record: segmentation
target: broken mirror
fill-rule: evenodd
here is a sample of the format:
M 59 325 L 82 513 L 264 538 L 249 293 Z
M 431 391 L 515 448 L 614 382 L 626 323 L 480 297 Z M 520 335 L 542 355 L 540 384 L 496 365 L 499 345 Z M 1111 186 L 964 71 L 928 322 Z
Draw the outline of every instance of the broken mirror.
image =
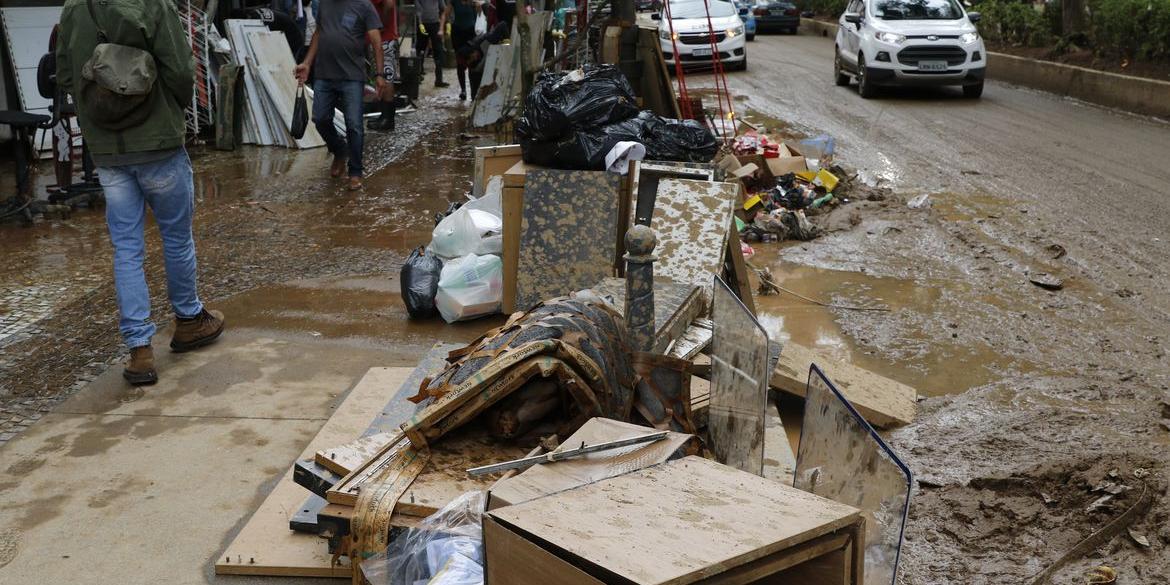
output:
M 711 387 L 708 411 L 708 428 L 713 450 L 718 461 L 727 465 L 763 476 L 765 417 L 768 378 L 769 348 L 767 333 L 754 316 L 724 282 L 716 275 L 713 282 L 713 301 L 712 310 L 713 332 L 711 351 Z
M 810 368 L 801 435 L 797 454 L 794 485 L 798 488 L 862 510 L 866 525 L 864 580 L 866 585 L 894 584 L 909 504 L 912 475 L 908 468 L 814 363 Z

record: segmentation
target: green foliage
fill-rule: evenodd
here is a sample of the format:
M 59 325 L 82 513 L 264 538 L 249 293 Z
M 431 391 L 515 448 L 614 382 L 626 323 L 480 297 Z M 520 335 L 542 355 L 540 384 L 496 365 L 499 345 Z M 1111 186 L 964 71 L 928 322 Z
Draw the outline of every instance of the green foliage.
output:
M 1090 35 L 1098 52 L 1109 54 L 1115 51 L 1126 58 L 1135 59 L 1163 60 L 1170 58 L 1170 0 L 1089 0 L 1090 24 Z
M 974 10 L 981 12 L 983 18 L 978 25 L 981 35 L 990 40 L 1012 45 L 1042 46 L 1052 43 L 1054 39 L 1052 19 L 1044 14 L 1046 10 L 1038 10 L 1029 2 L 1023 2 L 1016 0 L 983 0 L 974 5 Z

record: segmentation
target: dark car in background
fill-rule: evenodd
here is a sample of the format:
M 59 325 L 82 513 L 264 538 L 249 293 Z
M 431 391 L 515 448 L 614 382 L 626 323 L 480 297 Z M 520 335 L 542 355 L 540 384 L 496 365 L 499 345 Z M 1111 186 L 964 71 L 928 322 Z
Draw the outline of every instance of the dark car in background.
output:
M 761 32 L 772 31 L 780 31 L 795 34 L 800 24 L 801 17 L 800 12 L 794 3 L 786 1 L 757 0 L 753 12 L 756 22 L 757 31 Z
M 660 0 L 635 0 L 635 9 L 640 12 L 645 11 L 656 11 L 660 9 L 661 5 Z

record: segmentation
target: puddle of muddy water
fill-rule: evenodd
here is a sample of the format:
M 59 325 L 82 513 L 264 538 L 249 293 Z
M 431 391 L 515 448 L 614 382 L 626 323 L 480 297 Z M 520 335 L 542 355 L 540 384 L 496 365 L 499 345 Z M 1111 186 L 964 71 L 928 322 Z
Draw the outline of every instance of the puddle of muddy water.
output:
M 899 347 L 874 347 L 861 342 L 844 330 L 841 323 L 843 310 L 819 306 L 782 292 L 778 295 L 755 297 L 760 320 L 773 339 L 812 347 L 829 356 L 912 386 L 921 394 L 930 396 L 959 393 L 1001 378 L 1005 371 L 1028 371 L 1033 368 L 1029 362 L 1002 355 L 986 344 L 967 340 L 939 341 L 937 333 L 926 329 L 936 325 L 930 321 L 913 323 L 909 328 L 899 321 L 900 329 L 884 341 Z M 813 299 L 855 306 L 888 308 L 889 312 L 868 312 L 868 319 L 882 319 L 901 312 L 924 315 L 936 313 L 935 305 L 942 299 L 944 288 L 959 286 L 946 282 L 923 282 L 871 276 L 863 273 L 824 269 L 783 261 L 781 245 L 757 245 L 753 265 L 770 268 L 774 279 L 779 286 Z M 896 360 L 883 357 L 881 353 L 900 355 Z
M 365 341 L 379 344 L 429 346 L 437 341 L 470 342 L 487 330 L 501 325 L 505 318 L 501 315 L 474 321 L 447 324 L 438 316 L 418 320 L 409 318 L 400 297 L 399 283 L 396 275 L 372 275 L 302 280 L 259 287 L 230 298 L 217 305 L 227 316 L 232 326 L 309 335 L 326 339 L 341 339 Z

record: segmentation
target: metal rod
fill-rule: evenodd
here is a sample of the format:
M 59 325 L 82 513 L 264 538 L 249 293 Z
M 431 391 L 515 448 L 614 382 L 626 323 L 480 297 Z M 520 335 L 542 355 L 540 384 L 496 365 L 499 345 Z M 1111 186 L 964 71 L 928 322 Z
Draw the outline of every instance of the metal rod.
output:
M 655 442 L 664 439 L 669 435 L 667 430 L 594 445 L 586 445 L 583 441 L 580 447 L 563 451 L 559 449 L 545 454 L 494 464 L 468 469 L 467 473 L 472 476 L 478 476 L 515 469 L 521 470 L 540 464 L 574 458 L 590 453 L 603 451 L 636 444 Z

